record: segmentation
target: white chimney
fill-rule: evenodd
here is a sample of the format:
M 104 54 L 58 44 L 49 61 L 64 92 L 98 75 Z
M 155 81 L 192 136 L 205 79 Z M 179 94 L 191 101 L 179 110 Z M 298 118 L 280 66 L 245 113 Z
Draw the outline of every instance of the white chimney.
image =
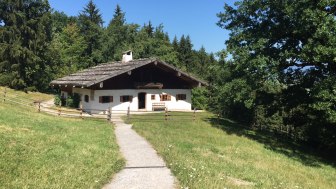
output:
M 132 60 L 133 60 L 132 53 L 132 51 L 128 50 L 130 51 L 125 51 L 123 54 L 122 59 L 122 63 L 126 63 Z

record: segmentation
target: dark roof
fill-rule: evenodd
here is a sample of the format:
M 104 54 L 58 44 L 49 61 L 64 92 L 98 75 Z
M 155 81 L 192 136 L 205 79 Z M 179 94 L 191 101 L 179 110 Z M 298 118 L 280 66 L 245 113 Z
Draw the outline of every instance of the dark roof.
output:
M 140 67 L 153 63 L 159 64 L 171 70 L 174 70 L 179 73 L 186 78 L 202 84 L 203 85 L 207 85 L 207 83 L 194 77 L 189 74 L 185 73 L 173 66 L 161 61 L 154 58 L 143 59 L 133 60 L 126 63 L 122 63 L 121 61 L 116 62 L 104 63 L 98 65 L 78 72 L 65 77 L 54 80 L 49 85 L 68 85 L 84 87 L 89 87 L 96 84 L 124 73 L 126 73 Z

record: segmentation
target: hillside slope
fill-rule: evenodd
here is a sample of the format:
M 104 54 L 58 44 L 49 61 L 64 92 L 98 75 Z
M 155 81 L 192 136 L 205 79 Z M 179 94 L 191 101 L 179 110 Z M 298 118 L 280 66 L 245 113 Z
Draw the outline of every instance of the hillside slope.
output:
M 239 124 L 223 119 L 218 122 L 218 119 L 209 113 L 203 113 L 197 114 L 197 121 L 192 121 L 192 114 L 188 113 L 172 113 L 171 120 L 164 121 L 164 114 L 132 116 L 133 127 L 136 131 L 147 139 L 164 159 L 169 167 L 180 182 L 183 188 L 268 188 L 317 188 L 324 189 L 335 188 L 336 184 L 336 167 L 331 163 L 326 163 L 321 159 L 311 155 L 293 146 L 286 144 L 286 138 L 280 139 L 242 128 Z M 189 116 L 189 120 L 185 119 Z
M 115 140 L 114 131 L 112 125 L 104 121 L 90 120 L 70 119 L 52 116 L 42 113 L 37 113 L 37 109 L 17 105 L 1 99 L 0 108 L 0 186 L 4 188 L 101 188 L 105 183 L 109 181 L 113 174 L 121 169 L 124 164 L 124 160 L 120 156 L 118 147 Z M 19 93 L 20 96 L 33 98 L 37 96 L 28 96 L 24 93 Z M 41 94 L 39 98 L 47 98 L 48 96 Z

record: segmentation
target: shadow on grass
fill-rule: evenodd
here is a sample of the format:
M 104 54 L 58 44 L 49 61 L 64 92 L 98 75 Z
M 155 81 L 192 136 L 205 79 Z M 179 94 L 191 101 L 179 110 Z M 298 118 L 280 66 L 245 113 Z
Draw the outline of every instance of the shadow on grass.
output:
M 221 129 L 228 134 L 234 134 L 238 136 L 244 136 L 248 138 L 263 144 L 265 148 L 274 151 L 278 153 L 283 154 L 290 158 L 300 162 L 307 166 L 316 167 L 320 167 L 321 163 L 326 164 L 332 166 L 336 168 L 335 160 L 331 157 L 324 154 L 309 146 L 307 144 L 295 142 L 291 139 L 286 136 L 275 133 L 274 132 L 253 130 L 242 125 L 225 118 L 217 118 L 213 117 L 211 118 L 205 118 L 204 121 L 210 122 L 211 126 Z

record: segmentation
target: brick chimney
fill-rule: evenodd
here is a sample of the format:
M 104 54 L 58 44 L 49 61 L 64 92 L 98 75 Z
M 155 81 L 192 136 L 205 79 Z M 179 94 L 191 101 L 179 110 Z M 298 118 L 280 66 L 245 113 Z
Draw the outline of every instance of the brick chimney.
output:
M 122 59 L 122 63 L 126 63 L 132 60 L 133 60 L 132 53 L 132 51 L 130 50 L 128 51 L 123 52 Z

